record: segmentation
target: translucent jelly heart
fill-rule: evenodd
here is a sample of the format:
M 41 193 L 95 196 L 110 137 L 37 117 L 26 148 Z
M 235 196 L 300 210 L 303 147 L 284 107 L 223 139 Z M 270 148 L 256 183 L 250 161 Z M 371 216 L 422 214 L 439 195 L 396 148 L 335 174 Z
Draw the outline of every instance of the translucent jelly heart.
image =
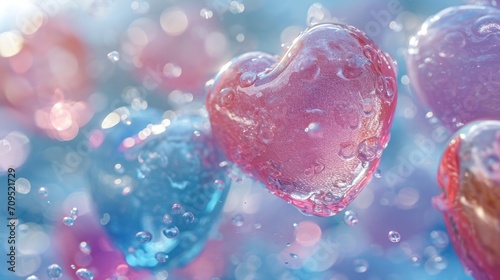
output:
M 475 279 L 480 280 L 486 279 L 491 280 L 500 278 L 500 165 L 500 121 L 481 121 L 472 123 L 459 131 L 459 135 L 451 142 L 443 155 L 439 169 L 439 181 L 443 194 L 434 199 L 435 206 L 442 211 L 448 230 L 456 251 L 467 268 Z
M 104 227 L 116 246 L 120 249 L 131 267 L 156 270 L 175 267 L 187 264 L 201 251 L 211 229 L 218 218 L 227 194 L 230 180 L 226 179 L 227 165 L 211 134 L 207 118 L 197 114 L 180 116 L 173 120 L 163 119 L 154 111 L 138 112 L 122 107 L 110 113 L 102 122 L 101 129 L 93 132 L 104 140 L 92 154 L 92 162 L 95 163 L 89 174 L 91 181 L 91 193 L 100 216 L 106 214 L 109 218 Z
M 415 37 L 411 38 L 407 56 L 408 72 L 414 91 L 421 101 L 430 108 L 437 117 L 454 132 L 461 126 L 471 121 L 483 119 L 500 119 L 500 9 L 484 6 L 460 6 L 448 8 L 428 19 L 423 25 Z
M 227 156 L 246 172 L 265 184 L 270 192 L 294 205 L 304 212 L 320 216 L 331 216 L 344 209 L 358 194 L 375 172 L 383 150 L 387 143 L 396 105 L 397 86 L 392 59 L 382 51 L 357 28 L 334 24 L 315 25 L 298 36 L 282 58 L 259 52 L 247 53 L 235 58 L 220 70 L 213 82 L 207 84 L 207 105 L 214 135 Z

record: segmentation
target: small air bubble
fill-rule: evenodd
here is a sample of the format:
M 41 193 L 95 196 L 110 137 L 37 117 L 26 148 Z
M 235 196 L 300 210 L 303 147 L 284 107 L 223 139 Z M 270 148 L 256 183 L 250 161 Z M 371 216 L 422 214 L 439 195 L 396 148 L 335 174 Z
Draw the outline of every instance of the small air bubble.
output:
M 165 214 L 162 219 L 164 220 L 162 221 L 166 224 L 171 224 L 173 222 L 173 218 L 168 214 Z
M 168 226 L 163 230 L 163 232 L 164 236 L 170 239 L 175 238 L 177 237 L 179 233 L 179 229 L 175 226 L 172 225 Z
M 357 215 L 357 213 L 351 210 L 349 210 L 345 212 L 344 216 L 344 220 L 345 224 L 351 227 L 357 225 L 359 221 Z
M 79 248 L 82 253 L 86 255 L 90 255 L 91 253 L 91 246 L 86 242 L 82 242 L 79 244 Z
M 63 221 L 63 224 L 69 227 L 73 226 L 74 224 L 74 219 L 70 217 L 64 217 L 62 223 Z
M 244 218 L 242 214 L 237 214 L 232 217 L 232 224 L 238 227 L 241 227 L 244 223 Z
M 94 277 L 93 272 L 85 268 L 79 268 L 75 273 L 75 274 L 79 280 L 92 280 Z
M 316 122 L 312 122 L 306 127 L 304 131 L 312 138 L 320 138 L 323 136 L 323 132 L 322 128 L 320 124 Z
M 171 209 L 172 211 L 172 213 L 177 214 L 181 213 L 182 209 L 182 205 L 177 203 L 173 204 Z
M 52 279 L 58 279 L 62 277 L 63 273 L 63 271 L 61 267 L 57 264 L 52 264 L 48 266 L 47 271 L 47 275 Z
M 155 254 L 155 259 L 160 263 L 165 263 L 168 259 L 169 257 L 167 253 L 163 252 L 159 252 Z
M 187 212 L 182 215 L 182 216 L 185 222 L 188 223 L 193 223 L 195 219 L 195 217 L 193 213 L 191 212 Z
M 38 195 L 42 198 L 47 198 L 48 196 L 48 192 L 47 188 L 43 187 L 40 187 L 38 191 Z
M 117 51 L 113 51 L 107 54 L 107 58 L 112 62 L 116 62 L 120 60 L 120 53 Z
M 139 241 L 141 243 L 147 243 L 151 240 L 152 236 L 150 232 L 146 231 L 139 231 L 141 232 L 137 232 L 135 236 L 137 241 Z
M 396 243 L 397 243 L 401 240 L 401 236 L 399 232 L 395 231 L 389 231 L 388 234 L 388 238 L 391 242 Z

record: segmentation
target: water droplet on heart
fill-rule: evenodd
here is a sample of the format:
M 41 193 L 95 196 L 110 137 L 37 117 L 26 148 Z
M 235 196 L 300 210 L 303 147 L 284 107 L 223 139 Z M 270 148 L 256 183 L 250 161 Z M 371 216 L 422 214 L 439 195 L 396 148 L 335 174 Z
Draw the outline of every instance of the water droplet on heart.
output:
M 70 217 L 64 217 L 62 223 L 63 221 L 63 224 L 69 227 L 73 226 L 74 224 L 74 219 Z
M 484 16 L 479 18 L 475 21 L 473 25 L 472 30 L 475 34 L 481 37 L 485 37 L 493 33 L 494 34 L 498 34 L 500 31 L 500 21 L 497 15 L 486 15 Z
M 120 53 L 117 51 L 113 51 L 107 54 L 107 58 L 112 62 L 116 62 L 120 60 Z
M 324 137 L 323 136 L 323 130 L 320 124 L 316 122 L 312 122 L 306 127 L 304 131 L 309 135 L 309 137 L 316 139 Z
M 264 125 L 263 127 L 262 125 L 259 131 L 259 138 L 262 142 L 266 144 L 270 143 L 274 136 L 274 134 L 271 128 L 267 126 Z
M 177 214 L 181 213 L 182 209 L 182 205 L 180 204 L 177 203 L 173 204 L 171 208 L 172 212 L 172 213 Z
M 382 153 L 383 149 L 380 145 L 379 143 L 379 139 L 375 137 L 374 137 L 363 140 L 358 146 L 358 157 L 361 161 L 366 162 L 368 162 L 380 157 Z
M 241 227 L 244 223 L 244 218 L 242 214 L 237 214 L 233 216 L 231 222 L 232 220 L 232 224 L 238 227 Z
M 52 264 L 48 266 L 47 271 L 47 275 L 52 279 L 58 279 L 62 277 L 63 273 L 63 271 L 61 267 L 57 264 Z
M 177 237 L 179 233 L 179 229 L 175 226 L 171 225 L 168 225 L 163 231 L 164 236 L 170 239 L 175 238 Z
M 396 243 L 397 243 L 401 240 L 401 236 L 399 232 L 395 231 L 389 231 L 388 234 L 388 238 L 391 242 Z
M 139 231 L 141 232 L 137 232 L 135 236 L 137 241 L 139 241 L 141 243 L 147 243 L 151 240 L 152 236 L 150 232 L 146 231 Z
M 369 116 L 373 114 L 374 111 L 376 111 L 376 107 L 377 105 L 375 99 L 371 97 L 363 99 L 362 104 L 362 109 L 365 116 Z
M 229 88 L 225 88 L 221 90 L 220 95 L 220 102 L 222 106 L 227 106 L 232 103 L 235 97 L 235 93 L 233 89 Z
M 366 260 L 362 259 L 357 259 L 353 261 L 353 263 L 354 271 L 358 273 L 363 273 L 367 271 L 369 266 L 368 262 Z
M 364 59 L 356 55 L 350 55 L 346 58 L 346 62 L 343 67 L 339 69 L 337 76 L 341 77 L 342 79 L 347 80 L 355 79 L 362 75 L 362 74 L 364 70 L 364 64 L 367 64 L 366 59 Z
M 317 79 L 320 73 L 320 68 L 318 65 L 316 60 L 311 58 L 307 58 L 299 62 L 299 68 L 298 70 L 300 74 L 299 76 L 304 80 L 313 81 Z
M 349 210 L 345 212 L 344 216 L 344 220 L 345 224 L 351 227 L 357 225 L 359 221 L 357 215 L 357 213 L 351 210 Z
M 168 259 L 169 257 L 167 253 L 163 252 L 159 252 L 155 254 L 155 259 L 160 263 L 165 263 Z
M 86 255 L 90 255 L 91 253 L 91 246 L 86 242 L 82 242 L 79 244 L 79 248 L 82 253 Z
M 185 222 L 188 223 L 193 223 L 195 219 L 195 217 L 193 213 L 191 212 L 187 212 L 182 215 L 182 216 Z
M 89 270 L 85 268 L 80 268 L 75 272 L 75 276 L 80 280 L 93 280 L 94 276 L 92 272 L 92 271 Z
M 348 183 L 344 180 L 340 179 L 334 182 L 334 187 L 336 188 L 343 189 L 347 187 L 348 187 Z
M 240 86 L 244 88 L 252 85 L 255 83 L 257 76 L 254 72 L 244 72 L 240 77 L 240 81 L 239 79 Z
M 337 104 L 335 108 L 334 115 L 335 122 L 339 125 L 344 128 L 350 128 L 354 130 L 358 128 L 359 128 L 360 122 L 360 115 L 357 111 L 355 106 L 351 104 L 345 103 L 340 103 L 342 104 Z
M 356 146 L 355 143 L 350 141 L 351 142 L 345 142 L 340 144 L 340 146 L 339 155 L 342 159 L 347 160 L 354 158 L 356 150 Z

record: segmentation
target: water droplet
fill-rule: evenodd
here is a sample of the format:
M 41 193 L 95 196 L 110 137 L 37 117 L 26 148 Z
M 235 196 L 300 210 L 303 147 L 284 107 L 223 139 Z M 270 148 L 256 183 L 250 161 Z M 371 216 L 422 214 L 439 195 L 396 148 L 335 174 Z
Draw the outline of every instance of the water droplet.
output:
M 304 131 L 309 135 L 309 137 L 317 139 L 323 137 L 323 132 L 322 128 L 320 124 L 316 122 L 312 122 L 306 127 Z
M 57 264 L 52 264 L 48 266 L 47 271 L 47 275 L 52 279 L 58 279 L 62 277 L 63 273 L 63 271 L 61 267 Z
M 69 227 L 70 227 L 74 225 L 74 219 L 70 217 L 64 217 L 62 223 Z
M 155 254 L 155 259 L 160 263 L 165 263 L 168 259 L 169 257 L 167 253 L 165 252 L 159 252 Z
M 298 257 L 298 255 L 293 253 L 288 254 L 290 255 L 290 257 L 294 258 L 292 259 L 297 259 Z
M 289 241 L 287 244 L 286 242 L 286 247 L 290 247 L 291 245 L 291 243 Z
M 362 259 L 357 259 L 353 261 L 354 271 L 358 273 L 363 273 L 367 271 L 369 266 L 368 262 L 366 260 Z
M 269 126 L 265 125 L 261 126 L 259 131 L 258 136 L 261 141 L 266 144 L 270 143 L 274 136 L 274 132 L 273 131 Z
M 18 178 L 15 182 L 15 189 L 18 193 L 23 194 L 27 194 L 29 193 L 31 189 L 31 185 L 30 181 L 24 178 Z
M 391 242 L 396 243 L 397 243 L 401 240 L 401 236 L 399 232 L 395 231 L 389 231 L 388 234 L 388 238 Z
M 48 196 L 48 192 L 47 188 L 43 187 L 40 187 L 38 191 L 38 195 L 42 198 L 47 198 Z
M 357 215 L 357 213 L 351 210 L 349 210 L 345 212 L 344 216 L 344 220 L 345 224 L 351 227 L 357 225 L 359 221 Z
M 317 63 L 316 59 L 311 58 L 307 58 L 305 59 L 300 61 L 299 64 L 299 68 L 298 70 L 301 78 L 305 80 L 312 81 L 316 80 L 320 73 L 320 68 Z
M 244 72 L 240 77 L 240 81 L 239 79 L 240 86 L 244 88 L 252 85 L 255 83 L 257 76 L 254 72 Z
M 242 226 L 244 222 L 244 218 L 242 214 L 237 214 L 232 217 L 232 224 L 238 227 L 241 227 Z
M 195 217 L 193 213 L 191 212 L 187 212 L 182 215 L 182 216 L 185 222 L 188 223 L 193 223 L 195 219 Z
M 113 51 L 107 54 L 107 58 L 112 62 L 116 62 L 120 60 L 120 53 L 117 51 Z
M 141 232 L 137 232 L 135 236 L 137 241 L 139 241 L 141 243 L 147 243 L 151 240 L 152 236 L 150 232 L 146 231 L 139 231 Z
M 218 190 L 223 190 L 225 187 L 224 181 L 219 179 L 218 179 L 214 181 L 214 187 Z
M 354 158 L 356 147 L 354 143 L 352 142 L 343 142 L 345 143 L 341 143 L 340 146 L 339 155 L 342 159 L 347 160 Z
M 445 232 L 441 231 L 432 231 L 430 234 L 431 240 L 435 247 L 441 248 L 445 248 L 449 243 L 449 238 L 447 234 Z
M 33 275 L 29 276 L 25 279 L 28 280 L 39 280 L 39 278 L 37 276 Z
M 75 273 L 75 274 L 79 280 L 92 280 L 94 277 L 93 273 L 89 269 L 83 268 L 79 268 Z
M 74 207 L 69 211 L 70 217 L 71 218 L 74 220 L 76 220 L 78 217 L 78 209 L 75 207 Z
M 287 261 L 283 262 L 287 265 L 289 262 Z
M 163 230 L 164 237 L 165 236 L 170 239 L 175 238 L 179 235 L 179 230 L 176 226 L 170 225 Z
M 235 97 L 235 93 L 233 89 L 229 88 L 225 88 L 221 90 L 219 96 L 220 94 L 220 102 L 222 106 L 227 106 L 232 103 Z
M 162 219 L 164 220 L 162 221 L 166 224 L 171 224 L 173 222 L 173 218 L 168 214 L 165 214 Z
M 171 209 L 172 211 L 172 213 L 177 214 L 181 213 L 182 211 L 182 205 L 177 203 L 173 204 Z
M 90 255 L 91 253 L 91 246 L 86 242 L 81 242 L 79 245 L 79 247 L 80 251 L 86 255 Z
M 359 144 L 358 147 L 358 157 L 361 161 L 368 162 L 380 157 L 382 153 L 383 149 L 381 145 L 379 143 L 379 139 L 375 137 L 371 137 L 371 138 L 366 139 Z

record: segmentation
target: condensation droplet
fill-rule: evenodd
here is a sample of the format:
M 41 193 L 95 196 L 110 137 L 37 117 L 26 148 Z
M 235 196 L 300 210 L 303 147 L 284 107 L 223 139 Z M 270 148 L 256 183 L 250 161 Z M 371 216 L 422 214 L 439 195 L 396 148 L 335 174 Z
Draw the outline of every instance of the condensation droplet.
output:
M 380 157 L 382 153 L 383 149 L 379 143 L 379 139 L 375 137 L 374 137 L 363 140 L 358 146 L 358 157 L 361 161 L 368 162 Z
M 401 240 L 401 236 L 399 232 L 395 231 L 389 231 L 388 234 L 388 238 L 391 242 L 396 243 L 397 243 Z
M 340 146 L 339 155 L 342 159 L 347 160 L 354 158 L 356 149 L 356 144 L 355 146 L 354 142 L 343 142 L 345 143 L 341 143 Z
M 219 96 L 220 94 L 220 102 L 222 106 L 226 106 L 230 105 L 233 101 L 235 97 L 235 93 L 233 89 L 229 88 L 225 88 L 221 90 Z
M 173 218 L 168 214 L 165 214 L 162 219 L 165 224 L 171 224 L 173 222 Z
M 141 232 L 137 232 L 135 236 L 136 240 L 141 243 L 149 243 L 147 242 L 151 241 L 152 236 L 150 232 L 146 231 L 139 231 Z
M 255 83 L 257 76 L 254 72 L 244 72 L 240 77 L 240 81 L 239 79 L 240 86 L 244 88 L 252 85 Z
M 59 279 L 62 277 L 63 273 L 63 269 L 57 264 L 52 264 L 48 266 L 47 271 L 47 275 L 52 279 Z
M 175 226 L 171 225 L 168 225 L 163 231 L 164 236 L 171 239 L 177 237 L 179 233 L 179 229 Z
M 117 51 L 111 51 L 111 52 L 107 54 L 107 58 L 112 62 L 116 62 L 120 60 L 120 53 Z
M 322 138 L 323 134 L 322 126 L 318 123 L 316 122 L 312 122 L 306 127 L 304 131 L 309 135 L 309 137 L 317 139 L 320 138 Z
M 244 218 L 242 214 L 237 214 L 233 216 L 231 222 L 232 220 L 232 224 L 238 227 L 241 227 L 244 223 Z

